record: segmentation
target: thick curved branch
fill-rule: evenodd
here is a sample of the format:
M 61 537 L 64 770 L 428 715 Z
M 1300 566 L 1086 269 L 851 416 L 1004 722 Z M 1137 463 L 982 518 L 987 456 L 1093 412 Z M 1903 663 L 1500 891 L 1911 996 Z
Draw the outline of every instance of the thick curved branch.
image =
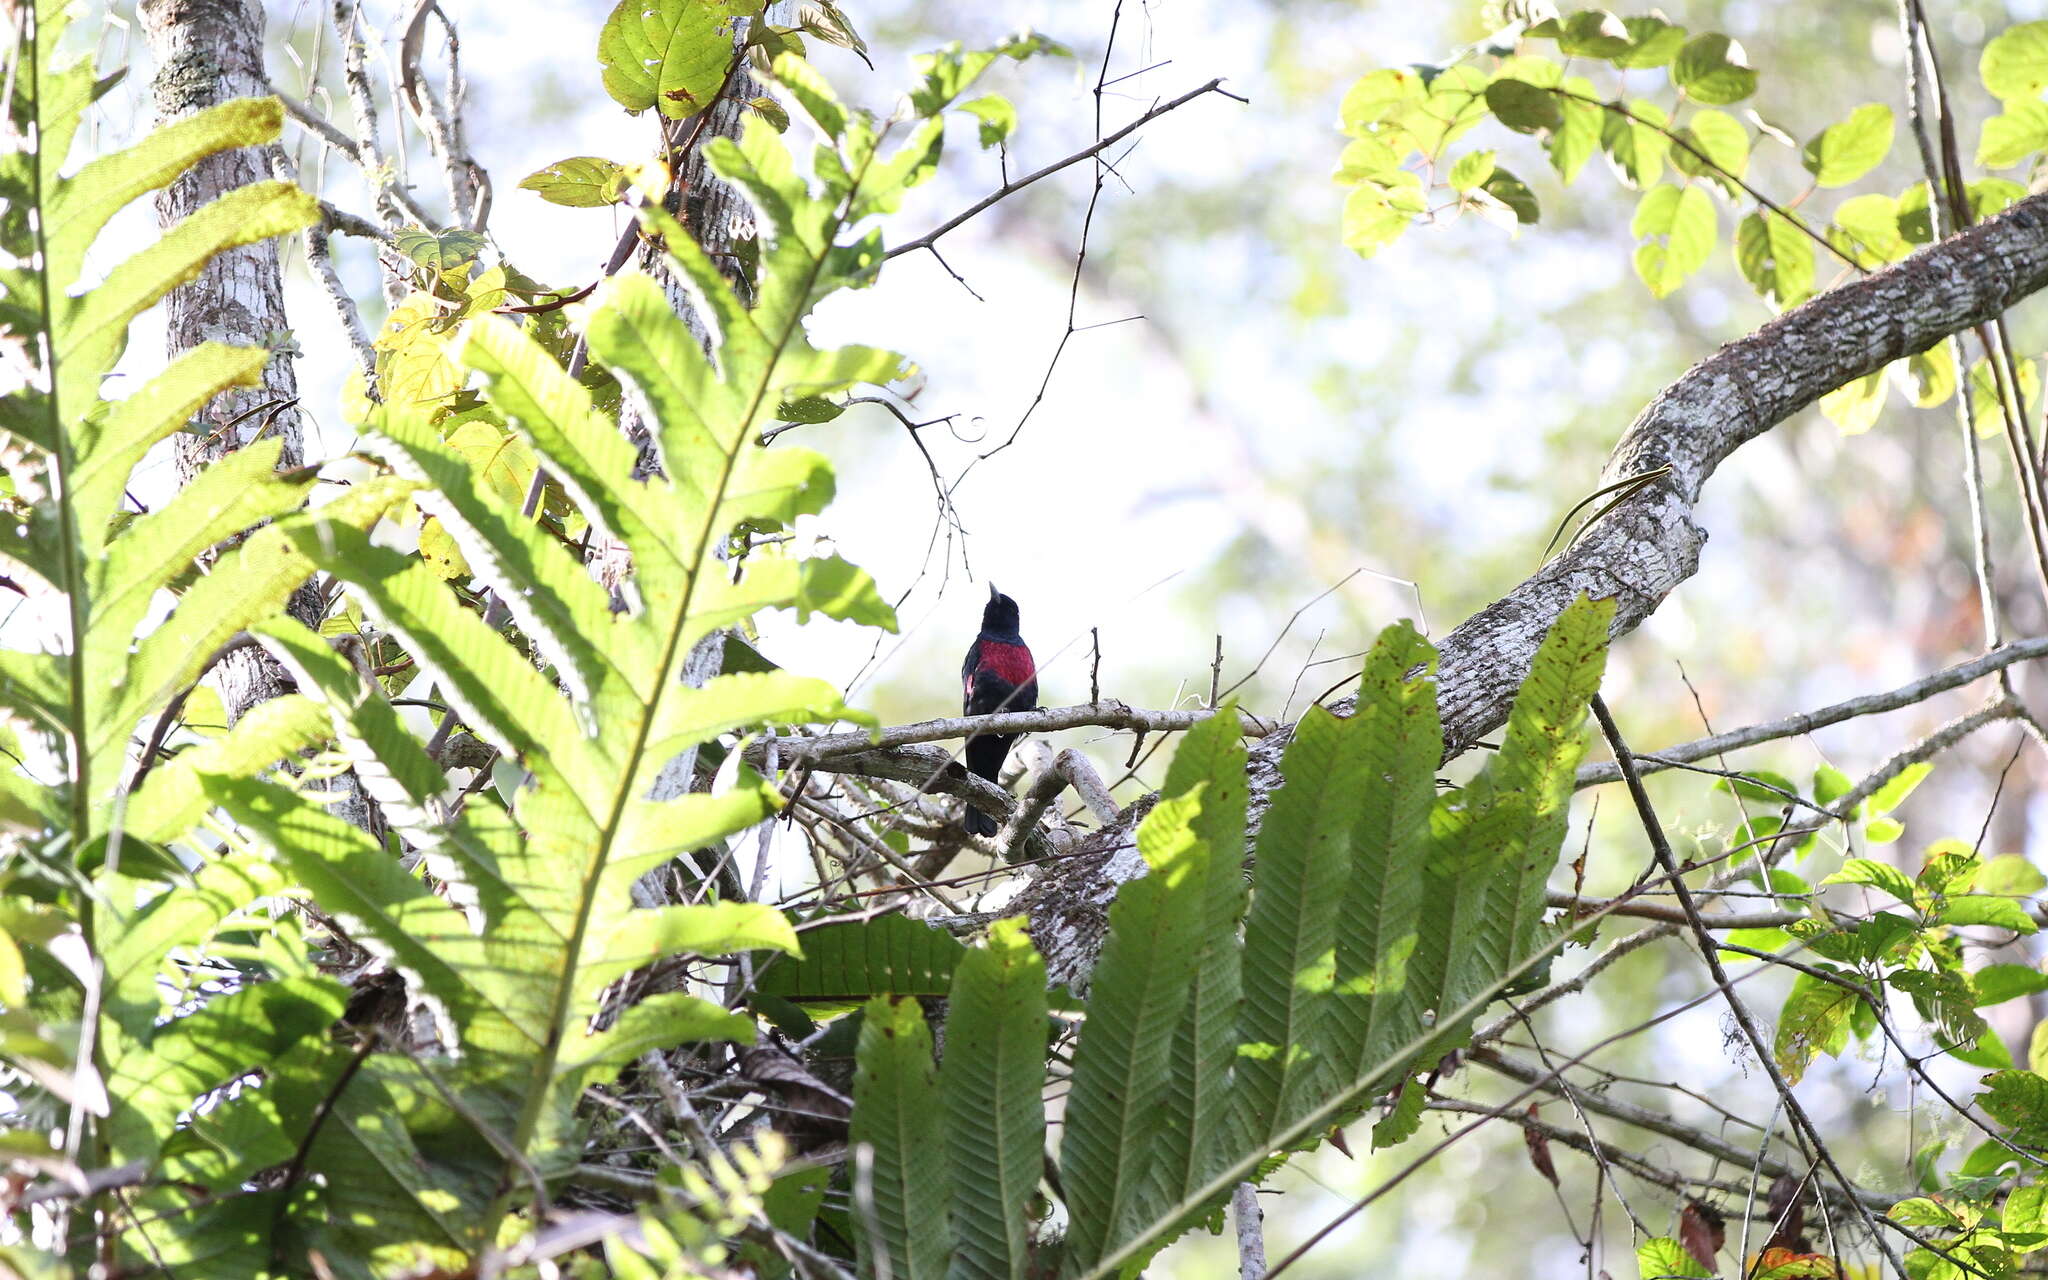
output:
M 1670 467 L 1669 475 L 1644 486 L 1584 531 L 1576 541 L 1508 594 L 1458 626 L 1440 645 L 1439 698 L 1448 755 L 1456 755 L 1503 721 L 1542 638 L 1565 606 L 1580 593 L 1618 601 L 1610 635 L 1621 636 L 1639 626 L 1673 589 L 1696 571 L 1707 533 L 1693 521 L 1693 509 L 1709 477 L 1737 449 L 1843 385 L 1988 320 L 2048 284 L 2048 195 L 2035 195 L 1983 223 L 1884 270 L 1821 294 L 1700 362 L 1654 398 L 1617 444 L 1600 480 L 1604 484 Z M 1289 735 L 1282 731 L 1253 749 L 1255 799 L 1277 780 L 1277 762 Z M 1352 706 L 1348 698 L 1332 707 L 1341 713 Z
M 1618 638 L 1639 626 L 1674 588 L 1695 572 L 1707 534 L 1693 520 L 1693 508 L 1712 473 L 1736 450 L 1831 391 L 1991 318 L 2048 285 L 2048 193 L 2025 198 L 2000 215 L 1869 276 L 1828 291 L 1713 354 L 1661 391 L 1623 435 L 1601 476 L 1603 484 L 1669 469 L 1588 526 L 1574 542 L 1524 582 L 1452 631 L 1439 647 L 1439 701 L 1448 758 L 1502 723 L 1544 635 L 1567 605 L 1581 593 L 1618 602 L 1610 634 Z M 1072 893 L 1043 882 L 1031 897 L 1033 932 L 1052 969 L 1076 975 L 1092 968 L 1109 887 L 1099 881 L 1142 874 L 1142 863 L 1133 857 L 1111 860 Z M 1251 805 L 1255 819 L 1279 779 L 1278 763 L 1291 733 L 1284 728 L 1252 746 Z M 1054 954 L 1047 943 L 1081 948 L 1073 954 Z M 1348 697 L 1331 708 L 1343 715 L 1355 704 Z

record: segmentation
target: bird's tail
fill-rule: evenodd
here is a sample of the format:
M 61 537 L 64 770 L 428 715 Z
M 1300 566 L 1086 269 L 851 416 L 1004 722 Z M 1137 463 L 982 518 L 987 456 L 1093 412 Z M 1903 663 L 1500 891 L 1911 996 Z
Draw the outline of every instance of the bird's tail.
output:
M 1000 784 L 1001 767 L 1011 744 L 1011 737 L 990 735 L 969 739 L 965 749 L 965 763 L 971 772 L 991 782 Z M 965 817 L 965 827 L 970 834 L 984 837 L 997 835 L 999 824 L 996 819 L 970 806 Z

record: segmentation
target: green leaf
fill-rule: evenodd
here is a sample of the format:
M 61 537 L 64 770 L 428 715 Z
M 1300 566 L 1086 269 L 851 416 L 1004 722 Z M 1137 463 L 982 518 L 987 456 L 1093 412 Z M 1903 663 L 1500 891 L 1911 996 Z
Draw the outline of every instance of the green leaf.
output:
M 2022 855 L 2005 853 L 1986 860 L 1972 882 L 1972 887 L 1978 892 L 2018 897 L 2034 894 L 2048 887 L 2048 881 L 2039 869 Z
M 1726 942 L 1765 952 L 1775 952 L 1787 945 L 1792 940 L 1785 930 L 1774 927 L 1730 930 L 1721 936 Z M 1728 962 L 1752 961 L 1757 958 L 1732 952 L 1723 957 Z
M 745 1015 L 731 1013 L 714 1004 L 683 992 L 663 992 L 647 996 L 622 1011 L 611 1027 L 571 1037 L 564 1047 L 558 1070 L 566 1075 L 604 1068 L 615 1072 L 649 1052 L 666 1050 L 682 1044 L 703 1042 L 752 1043 L 756 1035 L 753 1021 Z
M 1647 69 L 1667 65 L 1680 51 L 1686 40 L 1686 28 L 1671 24 L 1658 16 L 1625 17 L 1622 22 L 1632 44 L 1626 52 L 1610 56 L 1610 60 L 1616 67 L 1624 69 Z
M 1441 870 L 1455 876 L 1465 863 L 1481 867 L 1488 892 L 1471 936 L 1471 953 L 1456 955 L 1449 966 L 1448 993 L 1492 985 L 1545 942 L 1541 927 L 1545 884 L 1556 864 L 1565 833 L 1575 769 L 1583 755 L 1588 702 L 1600 689 L 1615 602 L 1593 599 L 1582 594 L 1568 604 L 1548 631 L 1511 706 L 1501 746 L 1463 797 L 1443 797 L 1431 823 L 1439 848 L 1464 817 L 1474 845 L 1440 862 Z
M 1428 81 L 1428 101 L 1401 115 L 1399 122 L 1419 151 L 1433 159 L 1439 157 L 1447 146 L 1486 118 L 1489 113 L 1487 99 L 1488 77 L 1475 67 L 1465 64 L 1455 64 L 1441 70 Z
M 1845 436 L 1862 434 L 1871 429 L 1882 416 L 1886 392 L 1886 371 L 1880 370 L 1856 379 L 1820 398 L 1819 407 L 1824 417 L 1835 424 Z
M 1021 62 L 1037 55 L 1071 56 L 1071 50 L 1041 35 L 1026 32 L 1010 37 L 996 46 L 969 50 L 957 41 L 931 53 L 915 55 L 912 59 L 913 69 L 923 77 L 923 83 L 911 91 L 910 98 L 914 110 L 922 117 L 936 117 L 975 84 L 989 67 L 1001 56 Z
M 1894 117 L 1890 107 L 1881 103 L 1866 103 L 1856 108 L 1842 121 L 1829 127 L 1807 143 L 1802 156 L 1803 163 L 1818 185 L 1825 188 L 1844 186 L 1864 176 L 1884 160 L 1890 149 L 1895 133 Z
M 1854 197 L 1842 203 L 1836 210 L 1830 242 L 1848 250 L 1861 265 L 1874 266 L 1898 260 L 1910 253 L 1911 247 L 1899 231 L 1899 202 L 1883 194 L 1872 193 Z
M 318 704 L 303 696 L 288 694 L 253 705 L 228 733 L 181 752 L 149 773 L 142 786 L 130 796 L 125 815 L 127 834 L 139 839 L 162 842 L 186 835 L 208 809 L 202 774 L 248 776 L 326 740 L 330 735 L 329 717 Z
M 1372 1149 L 1376 1151 L 1396 1146 L 1410 1138 L 1419 1130 L 1427 1101 L 1428 1090 L 1420 1079 L 1407 1079 L 1402 1082 L 1396 1095 L 1394 1106 L 1371 1127 Z
M 1481 190 L 1513 215 L 1513 223 L 1521 225 L 1535 224 L 1539 219 L 1540 212 L 1535 195 L 1518 177 L 1504 169 L 1495 169 L 1481 185 Z
M 2023 99 L 2010 102 L 2002 114 L 1988 117 L 1983 121 L 1975 161 L 1981 168 L 2005 168 L 2020 164 L 2048 147 L 2048 104 L 2036 99 Z
M 1773 1051 L 1775 1061 L 1790 1083 L 1798 1083 L 1816 1053 L 1838 1056 L 1847 1046 L 1850 1016 L 1859 998 L 1851 991 L 1803 973 L 1798 975 L 1781 1011 Z
M 1527 133 L 1558 129 L 1563 123 L 1563 114 L 1555 97 L 1545 89 L 1518 79 L 1507 77 L 1493 80 L 1485 89 L 1485 99 L 1487 106 L 1501 123 L 1518 132 Z
M 518 185 L 522 189 L 533 190 L 548 202 L 569 207 L 600 207 L 620 203 L 624 198 L 627 182 L 625 166 L 601 157 L 579 156 L 557 161 L 523 178 Z
M 1557 40 L 1561 52 L 1569 56 L 1582 56 L 1603 59 L 1619 58 L 1628 55 L 1633 45 L 1632 34 L 1621 18 L 1606 10 L 1591 9 L 1579 11 L 1539 24 L 1528 33 L 1533 36 L 1548 36 Z
M 478 233 L 459 229 L 437 232 L 413 228 L 403 228 L 394 235 L 394 246 L 410 260 L 428 272 L 438 276 L 467 266 L 475 261 L 488 244 L 486 238 Z
M 1707 33 L 1691 39 L 1677 53 L 1673 62 L 1672 77 L 1675 84 L 1691 100 L 1708 105 L 1726 105 L 1749 97 L 1756 89 L 1757 73 L 1748 66 L 1745 52 L 1739 43 L 1720 33 Z
M 2015 1141 L 2031 1146 L 2039 1146 L 2048 1135 L 2048 1079 L 2031 1071 L 2009 1070 L 1988 1074 L 1982 1081 L 1985 1091 L 1972 1100 L 1985 1113 L 2007 1128 Z
M 1413 627 L 1404 621 L 1383 630 L 1366 660 L 1354 709 L 1365 780 L 1358 819 L 1352 828 L 1344 900 L 1337 917 L 1332 1057 L 1340 1080 L 1364 1077 L 1417 1021 L 1425 1006 L 1409 976 L 1409 964 L 1417 945 L 1426 864 L 1431 850 L 1430 815 L 1436 800 L 1435 770 L 1442 753 L 1433 649 Z
M 1815 769 L 1811 790 L 1812 798 L 1816 804 L 1831 809 L 1835 803 L 1855 788 L 1852 781 L 1842 770 L 1830 765 L 1821 765 Z
M 1187 820 L 1205 865 L 1189 1000 L 1175 1031 L 1168 1088 L 1162 1101 L 1156 1162 L 1166 1198 L 1179 1198 L 1194 1190 L 1217 1163 L 1232 1100 L 1231 1072 L 1236 1056 L 1236 1031 L 1242 996 L 1242 956 L 1236 943 L 1248 901 L 1241 868 L 1246 844 L 1246 752 L 1237 731 L 1236 704 L 1226 703 L 1210 718 L 1197 724 L 1177 745 L 1160 795 L 1196 801 L 1200 809 Z
M 1450 171 L 1448 180 L 1453 189 L 1461 192 L 1468 192 L 1486 182 L 1493 175 L 1495 164 L 1495 152 L 1489 149 L 1467 153 L 1459 158 Z
M 2004 430 L 2005 418 L 2004 407 L 2005 397 L 2000 390 L 2001 380 L 1986 360 L 1980 358 L 1971 365 L 1969 376 L 1969 397 L 1973 426 L 1980 437 L 1996 436 Z M 2017 363 L 2019 397 L 2030 410 L 2041 404 L 2041 381 L 2038 361 L 2020 358 Z
M 990 93 L 962 104 L 958 109 L 972 116 L 979 122 L 978 137 L 981 146 L 985 149 L 1001 145 L 1014 132 L 1017 122 L 1017 109 L 1006 97 Z
M 1275 792 L 1260 827 L 1255 864 L 1255 889 L 1246 923 L 1243 956 L 1244 987 L 1238 1068 L 1240 1124 L 1253 1135 L 1271 1135 L 1300 1109 L 1315 1078 L 1312 1045 L 1320 1040 L 1334 982 L 1335 918 L 1344 889 L 1345 863 L 1366 775 L 1360 721 L 1340 721 L 1320 707 L 1310 707 L 1297 724 L 1280 763 L 1282 786 Z
M 1967 1207 L 1947 1198 L 1913 1197 L 1897 1202 L 1887 1212 L 1888 1219 L 1906 1226 L 1954 1229 L 1974 1224 L 1976 1215 Z
M 1888 814 L 1905 800 L 1932 771 L 1933 764 L 1923 761 L 1908 765 L 1882 786 L 1872 793 L 1865 803 L 1865 812 L 1872 814 Z
M 1937 914 L 1940 922 L 1953 926 L 1985 926 L 2009 930 L 2018 934 L 2027 935 L 2037 932 L 2038 927 L 2023 904 L 2012 899 L 1985 895 L 1969 894 L 1949 897 Z
M 1969 975 L 1970 983 L 1975 995 L 1974 1005 L 1979 1008 L 2001 1003 L 2022 996 L 2048 990 L 2048 974 L 2030 966 L 2018 964 L 1991 964 Z
M 1384 184 L 1393 180 L 1390 175 L 1400 170 L 1400 162 L 1390 146 L 1374 134 L 1349 140 L 1340 156 L 1332 180 L 1343 185 L 1353 185 L 1368 181 Z
M 1822 886 L 1834 884 L 1864 884 L 1881 890 L 1900 902 L 1910 905 L 1915 901 L 1915 884 L 1901 869 L 1887 863 L 1861 858 L 1853 858 L 1846 861 L 1841 868 L 1821 881 Z
M 2011 1190 L 2002 1209 L 2001 1226 L 2003 1231 L 2037 1233 L 2048 1229 L 2048 1187 L 2035 1184 L 2030 1186 L 2016 1187 Z
M 1638 205 L 1631 226 L 1631 234 L 1648 241 L 1638 247 L 1635 257 L 1636 270 L 1654 297 L 1663 298 L 1676 291 L 1690 275 L 1698 271 L 1711 255 L 1717 231 L 1716 217 L 1712 201 L 1701 188 L 1658 185 L 1647 191 Z
M 613 928 L 586 948 L 587 986 L 603 987 L 632 970 L 675 956 L 721 957 L 744 951 L 775 951 L 794 958 L 803 955 L 798 939 L 783 912 L 766 904 L 723 902 L 644 908 L 624 913 Z
M 343 984 L 323 976 L 303 975 L 256 983 L 209 1000 L 201 1007 L 166 1023 L 150 1040 L 147 1049 L 137 1047 L 114 1061 L 108 1085 L 113 1106 L 106 1120 L 109 1159 L 154 1162 L 179 1117 L 199 1098 L 248 1072 L 252 1059 L 270 1063 L 302 1041 L 320 1035 L 342 1014 L 347 998 Z
M 2015 25 L 2001 32 L 1987 43 L 1980 58 L 1979 71 L 1984 86 L 1995 98 L 2008 102 L 2018 99 L 2033 100 L 2048 86 L 2048 22 L 2036 21 Z
M 1768 216 L 1760 212 L 1747 215 L 1739 225 L 1735 245 L 1738 268 L 1759 294 L 1782 311 L 1800 303 L 1814 291 L 1814 264 L 1812 243 L 1800 229 L 1775 213 Z
M 1680 1278 L 1688 1279 L 1713 1276 L 1711 1269 L 1702 1266 L 1675 1238 L 1649 1238 L 1637 1247 L 1637 1255 L 1641 1280 L 1674 1280 Z
M 961 943 L 946 932 L 896 914 L 860 921 L 809 928 L 803 933 L 803 958 L 778 959 L 758 970 L 757 990 L 793 1000 L 856 1001 L 879 995 L 906 996 L 944 996 L 954 987 L 956 967 L 965 951 Z
M 876 998 L 867 1003 L 856 1059 L 851 1138 L 854 1149 L 872 1153 L 866 1170 L 854 1165 L 856 1182 L 865 1182 L 872 1199 L 874 1230 L 858 1232 L 864 1275 L 884 1273 L 913 1280 L 946 1276 L 948 1251 L 946 1228 L 951 1188 L 945 1170 L 941 1099 L 932 1060 L 932 1038 L 916 1000 Z
M 1562 84 L 1563 94 L 1555 96 L 1562 115 L 1562 123 L 1551 131 L 1544 143 L 1552 167 L 1562 181 L 1569 183 L 1575 179 L 1587 161 L 1600 150 L 1605 120 L 1609 114 L 1598 101 L 1595 86 L 1583 77 L 1569 77 Z
M 1933 408 L 1946 402 L 1956 393 L 1957 379 L 1952 346 L 1945 342 L 1911 357 L 1905 362 L 1905 379 L 1913 404 L 1920 408 Z M 1894 371 L 1900 367 L 1895 362 Z
M 1702 108 L 1692 113 L 1670 154 L 1673 166 L 1685 175 L 1713 177 L 1725 187 L 1737 190 L 1729 180 L 1742 178 L 1747 170 L 1750 152 L 1748 132 L 1740 122 L 1725 113 Z
M 1340 121 L 1344 132 L 1355 137 L 1368 136 L 1426 97 L 1428 90 L 1421 76 L 1410 68 L 1384 68 L 1367 73 L 1351 86 L 1340 104 Z
M 605 88 L 621 105 L 636 113 L 655 106 L 666 118 L 685 119 L 708 107 L 736 56 L 731 36 L 723 31 L 727 18 L 723 5 L 698 0 L 621 0 L 607 19 L 599 35 L 598 56 Z
M 1159 802 L 1138 828 L 1138 846 L 1150 873 L 1123 885 L 1110 909 L 1108 933 L 1091 981 L 1085 1029 L 1075 1052 L 1060 1155 L 1061 1180 L 1066 1204 L 1088 1206 L 1070 1224 L 1065 1257 L 1069 1272 L 1089 1265 L 1155 1215 L 1155 1191 L 1148 1183 L 1148 1157 L 1163 1114 L 1158 1106 L 1169 1084 L 1168 1064 L 1175 1042 L 1173 1031 L 1187 1004 L 1207 892 L 1207 863 L 1195 822 L 1200 812 L 1200 790 Z
M 758 114 L 779 134 L 786 133 L 791 123 L 789 115 L 780 102 L 769 96 L 763 95 L 748 100 L 747 107 Z
M 1004 1280 L 1028 1271 L 1030 1223 L 1027 1205 L 1044 1171 L 1045 1117 L 1041 1094 L 1044 1082 L 1047 1012 L 1045 968 L 1019 918 L 994 922 L 985 945 L 968 949 L 956 969 L 938 1085 L 946 1120 L 947 1149 L 951 1164 L 953 1257 L 949 1275 L 957 1280 Z
M 1352 190 L 1344 203 L 1341 229 L 1342 243 L 1362 257 L 1369 257 L 1399 238 L 1425 209 L 1420 178 L 1411 171 L 1393 171 L 1380 180 L 1365 180 Z
M 1626 115 L 1619 102 L 1604 111 L 1600 144 L 1618 178 L 1632 188 L 1647 189 L 1661 177 L 1663 164 L 1670 147 L 1669 139 L 1662 130 L 1668 123 L 1668 116 L 1661 108 L 1645 100 L 1636 100 L 1626 104 Z

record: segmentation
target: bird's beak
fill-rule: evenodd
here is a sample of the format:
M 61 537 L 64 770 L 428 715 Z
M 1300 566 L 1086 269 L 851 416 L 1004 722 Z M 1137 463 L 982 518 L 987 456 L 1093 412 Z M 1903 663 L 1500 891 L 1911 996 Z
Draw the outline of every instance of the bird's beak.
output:
M 991 600 L 998 598 L 1000 594 L 998 588 L 991 581 L 990 588 L 990 596 Z

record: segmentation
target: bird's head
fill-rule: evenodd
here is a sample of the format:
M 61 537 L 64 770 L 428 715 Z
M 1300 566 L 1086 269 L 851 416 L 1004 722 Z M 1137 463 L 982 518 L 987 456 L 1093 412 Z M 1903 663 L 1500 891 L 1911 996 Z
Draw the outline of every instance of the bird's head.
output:
M 1016 602 L 991 584 L 989 599 L 984 608 L 982 619 L 982 631 L 999 635 L 1017 634 L 1019 626 L 1019 610 Z

